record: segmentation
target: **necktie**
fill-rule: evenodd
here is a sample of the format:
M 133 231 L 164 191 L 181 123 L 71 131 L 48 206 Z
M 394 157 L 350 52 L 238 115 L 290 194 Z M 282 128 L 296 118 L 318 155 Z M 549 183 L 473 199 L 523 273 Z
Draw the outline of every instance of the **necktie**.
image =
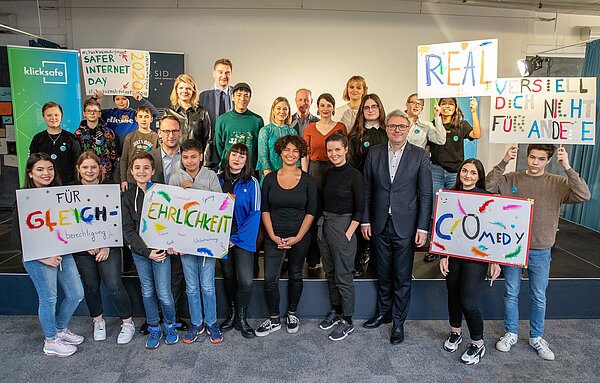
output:
M 223 91 L 221 91 L 220 96 L 219 108 L 218 112 L 219 116 L 225 113 L 226 112 L 225 101 L 225 92 Z

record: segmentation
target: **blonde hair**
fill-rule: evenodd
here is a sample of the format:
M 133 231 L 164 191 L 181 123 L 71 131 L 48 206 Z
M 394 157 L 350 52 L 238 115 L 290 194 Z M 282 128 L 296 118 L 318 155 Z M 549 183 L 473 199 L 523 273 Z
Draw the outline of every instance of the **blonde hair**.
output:
M 185 83 L 191 86 L 193 90 L 193 94 L 191 98 L 191 105 L 197 106 L 199 102 L 199 94 L 197 86 L 194 80 L 190 75 L 186 74 L 180 74 L 176 79 L 172 91 L 170 95 L 170 99 L 171 105 L 176 106 L 179 102 L 179 98 L 177 94 L 177 88 L 180 83 Z
M 284 97 L 277 97 L 274 101 L 271 107 L 269 120 L 271 123 L 275 123 L 274 118 L 274 110 L 277 104 L 281 102 L 285 102 L 288 107 L 288 115 L 284 123 L 288 125 L 291 123 L 291 109 L 289 101 Z
M 359 83 L 362 85 L 363 89 L 363 93 L 361 97 L 367 94 L 368 92 L 368 85 L 367 87 L 366 81 L 362 76 L 358 75 L 353 75 L 355 76 L 350 77 L 346 84 L 346 86 L 344 89 L 343 93 L 343 97 L 342 97 L 344 101 L 349 101 L 350 99 L 348 92 L 348 86 L 353 82 Z

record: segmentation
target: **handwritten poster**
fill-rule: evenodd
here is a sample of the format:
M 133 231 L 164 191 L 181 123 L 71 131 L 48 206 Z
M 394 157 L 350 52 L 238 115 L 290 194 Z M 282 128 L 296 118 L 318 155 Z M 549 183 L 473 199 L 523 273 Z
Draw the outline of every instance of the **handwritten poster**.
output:
M 492 91 L 492 85 L 497 76 L 498 40 L 494 39 L 456 42 L 418 46 L 418 94 L 420 98 L 460 97 L 473 96 L 489 96 Z
M 523 267 L 527 266 L 530 238 L 531 218 L 533 210 L 533 200 L 518 198 L 512 198 L 488 194 L 480 194 L 445 190 L 438 193 L 435 210 L 434 221 L 430 252 L 438 254 L 487 262 L 494 262 L 507 265 Z
M 153 184 L 146 192 L 141 216 L 140 235 L 149 248 L 160 249 L 172 248 L 177 252 L 217 258 L 226 258 L 228 251 L 233 212 L 234 200 L 233 196 L 223 193 L 219 193 L 159 184 Z
M 81 60 L 86 92 L 87 95 L 92 95 L 95 91 L 100 90 L 106 95 L 130 95 L 134 92 L 138 92 L 145 97 L 148 97 L 150 62 L 150 55 L 148 51 L 120 49 L 81 49 Z
M 25 189 L 17 190 L 17 202 L 19 217 L 19 223 L 24 260 L 28 261 L 53 256 L 105 247 L 118 247 L 123 246 L 120 201 L 120 191 L 118 185 L 77 185 L 46 188 Z
M 596 79 L 592 77 L 576 78 L 530 78 L 500 78 L 495 81 L 494 90 L 491 100 L 490 121 L 490 143 L 536 143 L 559 144 L 595 144 L 596 90 Z

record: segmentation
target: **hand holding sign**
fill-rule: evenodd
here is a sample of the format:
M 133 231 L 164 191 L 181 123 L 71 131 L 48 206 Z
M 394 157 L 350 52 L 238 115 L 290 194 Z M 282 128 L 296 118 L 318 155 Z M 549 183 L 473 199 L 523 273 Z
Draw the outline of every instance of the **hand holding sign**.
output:
M 439 104 L 435 103 L 434 106 L 433 111 L 434 117 L 439 117 L 441 113 L 441 106 L 440 108 Z
M 506 162 L 508 163 L 512 160 L 516 159 L 518 150 L 518 146 L 513 144 L 508 149 L 503 159 L 505 163 Z
M 471 97 L 469 105 L 471 111 L 474 115 L 477 112 L 478 104 L 477 100 L 473 97 Z
M 557 160 L 563 167 L 565 171 L 571 168 L 570 166 L 568 154 L 565 148 L 561 146 L 557 150 Z

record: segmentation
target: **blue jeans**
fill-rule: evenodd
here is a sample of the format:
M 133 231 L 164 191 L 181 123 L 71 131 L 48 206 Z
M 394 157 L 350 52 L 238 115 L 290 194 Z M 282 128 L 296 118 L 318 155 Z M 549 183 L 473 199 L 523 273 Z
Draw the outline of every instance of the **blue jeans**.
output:
M 209 326 L 215 324 L 217 320 L 216 307 L 216 298 L 214 276 L 216 262 L 215 258 L 196 256 L 197 255 L 181 254 L 181 260 L 185 280 L 186 290 L 186 294 L 188 298 L 189 310 L 192 324 L 198 326 L 202 324 L 203 320 L 203 306 L 204 308 L 204 322 Z M 202 304 L 201 302 L 200 293 L 202 296 Z
M 433 207 L 435 207 L 436 193 L 441 189 L 450 189 L 454 187 L 457 177 L 457 173 L 453 173 L 446 170 L 439 165 L 432 164 L 431 166 L 433 186 Z
M 551 248 L 545 249 L 530 249 L 528 269 L 531 305 L 530 310 L 530 337 L 541 337 L 544 333 L 544 323 L 546 304 L 546 289 L 548 285 L 551 257 Z M 505 278 L 505 292 L 504 296 L 505 314 L 505 328 L 507 332 L 518 334 L 519 308 L 518 302 L 521 282 L 522 269 L 517 267 L 503 266 L 503 270 Z
M 163 316 L 165 323 L 170 324 L 175 322 L 175 314 L 174 303 L 171 288 L 171 275 L 170 256 L 167 256 L 164 262 L 156 262 L 144 256 L 132 253 L 140 281 L 144 307 L 146 314 L 146 321 L 151 325 L 157 325 L 160 319 L 157 298 L 161 303 Z
M 48 266 L 37 260 L 28 261 L 22 262 L 34 285 L 38 294 L 39 302 L 38 315 L 42 330 L 46 339 L 55 339 L 57 334 L 57 329 L 60 330 L 66 329 L 71 318 L 74 312 L 83 298 L 84 294 L 82 283 L 78 273 L 76 265 L 72 255 L 62 255 L 62 268 Z M 58 315 L 56 315 L 57 291 L 57 282 L 60 284 L 65 296 L 59 307 Z

